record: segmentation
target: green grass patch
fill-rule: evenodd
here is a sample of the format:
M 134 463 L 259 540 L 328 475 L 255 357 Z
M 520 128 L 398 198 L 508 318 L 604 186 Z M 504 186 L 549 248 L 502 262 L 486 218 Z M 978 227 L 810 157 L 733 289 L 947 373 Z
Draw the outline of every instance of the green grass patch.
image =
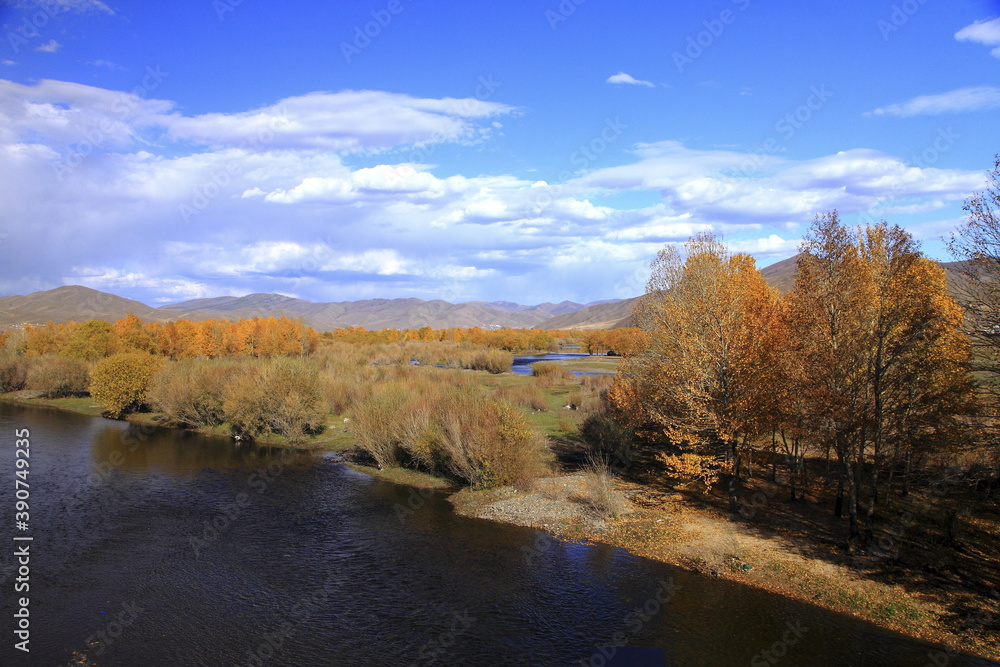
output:
M 398 484 L 420 488 L 435 489 L 444 489 L 453 488 L 454 484 L 449 480 L 422 472 L 406 468 L 397 467 L 382 469 L 354 464 L 349 464 L 353 469 L 383 480 Z
M 593 356 L 576 358 L 553 362 L 570 371 L 606 374 L 613 375 L 617 373 L 622 357 L 601 355 L 595 355 Z
M 15 392 L 0 395 L 0 399 L 19 404 L 33 406 L 51 407 L 86 415 L 101 417 L 105 411 L 104 407 L 98 404 L 90 396 L 48 399 L 44 398 L 27 398 L 19 395 Z

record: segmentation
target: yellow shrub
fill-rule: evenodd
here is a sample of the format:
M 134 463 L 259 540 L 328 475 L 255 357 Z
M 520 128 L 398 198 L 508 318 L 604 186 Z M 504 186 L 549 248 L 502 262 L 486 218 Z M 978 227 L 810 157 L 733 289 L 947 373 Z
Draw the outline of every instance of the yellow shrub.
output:
M 90 379 L 90 393 L 95 400 L 104 406 L 112 417 L 117 418 L 126 412 L 141 408 L 146 403 L 146 392 L 152 380 L 163 364 L 163 359 L 141 352 L 117 353 L 104 359 L 92 369 Z

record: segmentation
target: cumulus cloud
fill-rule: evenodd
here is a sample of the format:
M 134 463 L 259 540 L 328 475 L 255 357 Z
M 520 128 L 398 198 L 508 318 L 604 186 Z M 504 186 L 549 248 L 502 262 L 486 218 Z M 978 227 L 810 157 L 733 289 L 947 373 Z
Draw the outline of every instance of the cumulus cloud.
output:
M 996 18 L 991 20 L 978 21 L 963 28 L 955 33 L 955 38 L 960 41 L 967 41 L 988 46 L 998 47 L 991 50 L 991 55 L 996 58 L 1000 59 L 1000 24 L 1000 18 Z
M 37 46 L 34 50 L 38 52 L 51 53 L 55 53 L 61 48 L 61 44 L 54 39 L 50 39 L 49 41 Z
M 649 81 L 637 79 L 630 75 L 624 72 L 620 72 L 609 77 L 605 82 L 611 84 L 635 85 L 649 87 L 653 88 L 656 85 Z
M 494 119 L 515 110 L 474 100 L 424 99 L 373 91 L 307 94 L 243 113 L 184 115 L 173 102 L 54 80 L 25 85 L 0 80 L 0 227 L 5 261 L 0 269 L 0 290 L 15 294 L 74 282 L 151 302 L 253 292 L 278 292 L 318 301 L 407 296 L 450 300 L 512 298 L 527 301 L 627 297 L 641 293 L 649 261 L 663 244 L 682 242 L 697 231 L 723 232 L 736 248 L 766 258 L 792 255 L 802 230 L 817 213 L 839 208 L 843 216 L 875 210 L 906 216 L 942 212 L 981 187 L 982 173 L 911 166 L 898 157 L 861 148 L 806 160 L 759 156 L 736 150 L 699 150 L 674 140 L 636 144 L 624 163 L 579 174 L 564 182 L 530 180 L 507 174 L 443 174 L 435 167 L 390 151 L 429 142 L 488 142 Z M 658 195 L 658 204 L 633 207 L 607 203 L 630 200 L 630 193 Z M 241 143 L 278 119 L 269 142 Z
M 396 148 L 447 142 L 474 143 L 485 139 L 494 128 L 478 122 L 516 111 L 512 106 L 472 99 L 425 99 L 378 91 L 344 91 L 336 93 L 313 93 L 284 99 L 273 105 L 241 113 L 211 113 L 189 116 L 179 113 L 172 102 L 69 82 L 45 80 L 31 86 L 0 80 L 0 118 L 12 129 L 40 129 L 49 141 L 80 141 L 88 131 L 103 138 L 155 141 L 165 138 L 216 148 L 238 146 L 259 149 L 322 149 L 343 152 L 378 152 Z M 156 70 L 148 78 L 151 90 L 170 74 Z
M 886 115 L 905 117 L 920 115 L 935 115 L 947 113 L 958 113 L 985 110 L 1000 107 L 1000 88 L 991 86 L 979 86 L 963 88 L 939 94 L 919 96 L 905 102 L 878 108 L 866 114 L 879 116 Z

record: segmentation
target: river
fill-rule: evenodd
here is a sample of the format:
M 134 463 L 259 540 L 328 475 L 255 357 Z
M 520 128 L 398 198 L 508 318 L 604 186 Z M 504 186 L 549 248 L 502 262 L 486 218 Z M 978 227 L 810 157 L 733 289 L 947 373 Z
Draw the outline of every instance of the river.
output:
M 584 353 L 552 353 L 548 354 L 521 356 L 514 357 L 511 369 L 512 373 L 523 375 L 532 375 L 531 365 L 536 362 L 543 361 L 561 361 L 592 356 Z M 594 375 L 594 373 L 576 372 L 575 375 Z
M 608 546 L 557 543 L 538 531 L 457 516 L 445 498 L 373 479 L 344 466 L 331 455 L 291 453 L 171 430 L 146 430 L 120 422 L 0 403 L 0 536 L 6 544 L 0 557 L 0 665 L 64 665 L 76 652 L 98 665 L 140 667 L 202 665 L 789 665 L 926 665 L 932 647 L 861 621 L 730 582 L 712 580 Z M 30 430 L 30 523 L 27 531 L 14 531 L 15 428 Z M 28 596 L 30 654 L 13 649 L 20 596 Z M 29 592 L 14 594 L 16 550 L 30 544 Z M 956 655 L 948 665 L 989 664 Z M 14 533 L 34 540 L 13 542 Z

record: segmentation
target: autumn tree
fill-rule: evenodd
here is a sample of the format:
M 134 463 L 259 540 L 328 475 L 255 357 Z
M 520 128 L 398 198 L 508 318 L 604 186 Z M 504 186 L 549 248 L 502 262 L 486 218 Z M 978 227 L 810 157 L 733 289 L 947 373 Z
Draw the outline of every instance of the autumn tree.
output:
M 923 257 L 912 237 L 903 229 L 883 223 L 854 231 L 844 226 L 835 212 L 817 217 L 800 248 L 794 291 L 789 298 L 789 326 L 801 370 L 796 387 L 808 429 L 821 445 L 833 448 L 839 461 L 838 516 L 846 503 L 852 544 L 862 539 L 859 509 L 863 496 L 868 499 L 864 525 L 866 542 L 873 538 L 873 517 L 880 475 L 889 443 L 897 450 L 923 429 L 954 424 L 953 417 L 967 411 L 970 386 L 964 363 L 969 353 L 959 327 L 960 313 L 947 293 L 943 270 Z
M 117 350 L 117 339 L 112 325 L 105 321 L 94 319 L 74 326 L 67 342 L 62 351 L 63 356 L 86 361 L 95 361 L 108 356 Z
M 155 339 L 146 328 L 142 320 L 132 313 L 128 313 L 125 317 L 118 320 L 113 325 L 119 349 L 123 351 L 141 351 L 151 353 L 156 351 Z
M 25 352 L 29 355 L 60 354 L 70 338 L 71 331 L 67 324 L 59 324 L 49 321 L 41 326 L 30 326 L 26 328 Z
M 127 412 L 141 408 L 146 402 L 146 393 L 154 377 L 163 364 L 163 359 L 143 352 L 121 352 L 108 357 L 95 365 L 90 374 L 90 393 L 97 402 L 103 405 L 112 417 L 117 418 Z
M 752 439 L 770 428 L 760 407 L 767 402 L 768 385 L 766 375 L 769 341 L 778 322 L 776 292 L 768 285 L 750 257 L 742 254 L 730 255 L 722 243 L 708 234 L 694 237 L 685 245 L 686 259 L 672 246 L 662 250 L 652 264 L 652 276 L 633 316 L 649 340 L 645 349 L 624 359 L 611 396 L 617 407 L 648 433 L 680 446 L 681 456 L 665 458 L 678 471 L 700 470 L 697 475 L 710 481 L 714 460 L 724 457 L 725 467 L 730 472 L 729 497 L 731 511 L 738 509 L 737 493 L 743 456 Z
M 996 386 L 1000 377 L 1000 155 L 997 155 L 994 167 L 987 175 L 987 188 L 968 199 L 964 206 L 967 216 L 966 221 L 950 238 L 949 249 L 954 257 L 961 262 L 957 271 L 962 277 L 957 290 L 959 299 L 967 314 L 966 330 L 973 342 L 976 367 L 985 373 L 991 384 Z

